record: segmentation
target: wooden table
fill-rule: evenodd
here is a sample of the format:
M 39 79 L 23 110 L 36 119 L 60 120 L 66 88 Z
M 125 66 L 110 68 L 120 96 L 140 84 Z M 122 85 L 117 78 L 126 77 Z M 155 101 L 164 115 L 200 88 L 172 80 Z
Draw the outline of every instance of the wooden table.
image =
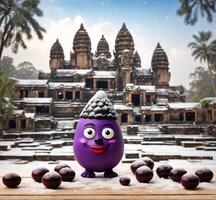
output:
M 101 176 L 95 179 L 85 179 L 80 177 L 81 169 L 77 164 L 73 164 L 72 168 L 76 169 L 77 173 L 75 181 L 71 183 L 63 182 L 58 190 L 53 190 L 47 189 L 41 184 L 32 181 L 31 174 L 32 167 L 25 165 L 14 167 L 17 165 L 9 165 L 8 167 L 0 166 L 0 174 L 1 178 L 6 173 L 13 171 L 21 175 L 22 179 L 21 185 L 16 189 L 10 189 L 4 186 L 2 182 L 0 184 L 0 199 L 15 200 L 45 200 L 49 199 L 64 200 L 78 199 L 89 200 L 96 199 L 101 200 L 126 199 L 130 200 L 137 199 L 146 199 L 159 200 L 164 199 L 171 200 L 169 199 L 182 200 L 207 200 L 212 199 L 216 200 L 216 176 L 211 183 L 201 183 L 197 190 L 191 191 L 185 190 L 181 185 L 170 180 L 159 179 L 155 173 L 153 180 L 148 184 L 144 184 L 138 183 L 132 174 L 129 169 L 129 164 L 120 164 L 115 171 L 118 171 L 120 176 L 125 175 L 129 176 L 131 179 L 131 185 L 126 187 L 119 184 L 119 178 L 109 179 L 105 179 Z M 55 166 L 51 166 L 47 166 L 51 169 Z M 216 174 L 216 167 L 215 165 L 214 173 Z

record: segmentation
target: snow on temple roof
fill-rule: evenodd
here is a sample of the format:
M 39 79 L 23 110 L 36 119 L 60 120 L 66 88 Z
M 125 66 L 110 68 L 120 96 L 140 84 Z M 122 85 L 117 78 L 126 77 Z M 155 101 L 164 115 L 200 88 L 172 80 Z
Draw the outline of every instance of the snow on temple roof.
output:
M 85 75 L 89 73 L 89 71 L 90 73 L 92 69 L 57 69 L 56 74 L 57 77 L 61 77 L 64 76 L 62 77 L 67 76 L 65 77 L 76 75 Z
M 149 111 L 167 111 L 168 110 L 167 106 L 163 106 L 153 105 L 151 106 L 142 106 L 141 109 L 142 111 L 146 111 L 144 110 Z
M 171 93 L 178 93 L 179 95 L 179 91 L 172 90 L 169 88 L 161 88 L 156 90 L 158 95 L 166 95 L 166 96 L 170 94 Z
M 132 89 L 134 85 L 133 83 L 127 83 L 125 87 L 128 89 Z
M 162 95 L 169 95 L 169 89 L 160 88 L 162 89 L 157 89 L 157 94 Z
M 151 75 L 151 73 L 150 69 L 138 68 L 136 68 L 136 69 L 138 73 L 138 75 Z
M 39 115 L 41 116 L 36 116 L 34 121 L 53 121 L 53 116 L 43 116 Z
M 157 100 L 157 105 L 167 105 L 169 102 L 170 101 L 166 98 L 160 98 L 158 99 Z
M 34 80 L 30 79 L 16 79 L 15 85 L 18 86 L 23 86 L 21 87 L 30 86 L 45 87 L 46 87 L 48 80 L 44 80 L 32 79 Z
M 130 50 L 129 49 L 125 49 L 121 52 L 130 52 Z
M 13 110 L 13 115 L 18 116 L 23 116 L 24 114 L 25 118 L 27 118 L 34 119 L 35 115 L 35 113 L 27 113 L 23 110 Z
M 115 78 L 116 76 L 116 71 L 94 71 L 95 76 L 94 74 L 93 78 Z
M 169 103 L 168 106 L 170 109 L 181 109 L 190 110 L 198 107 L 199 105 L 199 103 L 185 103 L 180 102 L 176 103 Z
M 83 82 L 49 82 L 49 87 L 50 89 L 65 88 L 70 88 L 74 87 L 79 88 L 83 88 L 85 87 L 85 83 Z
M 23 102 L 25 103 L 32 104 L 50 104 L 52 102 L 52 98 L 23 98 Z
M 157 90 L 155 90 L 155 86 L 151 85 L 136 85 L 132 83 L 127 83 L 126 85 L 126 89 L 135 90 L 139 89 L 144 90 L 149 93 L 153 93 Z
M 25 113 L 25 117 L 27 118 L 34 119 L 35 117 L 35 113 Z
M 115 104 L 113 105 L 115 110 L 132 110 L 132 107 L 122 104 Z
M 99 64 L 98 66 L 98 61 L 99 57 L 95 57 L 95 56 L 91 59 L 93 59 L 93 64 L 92 62 L 93 66 L 91 67 L 96 68 L 100 68 Z M 108 68 L 112 68 L 114 64 L 114 60 L 113 62 L 112 58 L 106 58 L 106 59 L 108 62 Z
M 13 110 L 12 114 L 15 115 L 22 115 L 24 111 L 25 110 Z
M 166 111 L 169 109 L 165 106 L 157 106 L 155 105 L 151 107 L 151 111 Z
M 216 98 L 210 102 L 210 105 L 216 104 Z
M 216 104 L 216 97 L 207 97 L 200 100 L 201 105 L 202 103 L 203 102 L 205 101 L 208 102 L 210 106 L 211 105 Z

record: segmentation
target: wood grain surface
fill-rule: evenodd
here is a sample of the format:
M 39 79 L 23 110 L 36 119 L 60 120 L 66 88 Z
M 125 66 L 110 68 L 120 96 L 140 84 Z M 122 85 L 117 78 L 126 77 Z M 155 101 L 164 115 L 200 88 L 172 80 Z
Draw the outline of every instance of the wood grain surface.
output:
M 117 178 L 110 180 L 105 180 L 100 177 L 93 180 L 85 179 L 80 177 L 80 174 L 77 174 L 75 181 L 70 183 L 62 182 L 62 183 L 59 189 L 53 190 L 45 188 L 43 184 L 32 181 L 34 180 L 31 177 L 31 171 L 32 169 L 24 165 L 21 167 L 13 168 L 14 172 L 19 173 L 22 177 L 22 181 L 19 187 L 15 189 L 10 189 L 3 185 L 2 180 L 0 183 L 0 199 L 11 200 L 48 200 L 46 199 L 64 200 L 77 199 L 90 200 L 94 199 L 101 200 L 125 199 L 130 200 L 137 199 L 159 200 L 164 199 L 171 200 L 169 199 L 182 200 L 207 200 L 212 199 L 216 200 L 216 176 L 211 183 L 207 183 L 201 184 L 197 189 L 193 191 L 185 190 L 180 184 L 172 182 L 171 180 L 162 180 L 158 178 L 156 173 L 152 182 L 148 184 L 142 184 L 137 182 L 134 176 L 130 173 L 128 173 L 129 177 L 133 178 L 131 185 L 126 187 L 120 185 Z M 1 180 L 5 173 L 11 172 L 12 168 L 10 165 L 8 168 L 0 168 L 0 176 Z M 216 174 L 216 167 L 213 172 Z M 125 163 L 124 168 L 128 167 Z

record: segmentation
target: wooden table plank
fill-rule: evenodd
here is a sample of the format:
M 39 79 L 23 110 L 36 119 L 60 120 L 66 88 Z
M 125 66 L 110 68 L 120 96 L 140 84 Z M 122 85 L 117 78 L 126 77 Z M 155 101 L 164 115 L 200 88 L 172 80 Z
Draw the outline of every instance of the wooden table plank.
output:
M 49 199 L 58 200 L 124 200 L 139 200 L 143 199 L 148 200 L 214 200 L 216 199 L 216 195 L 204 195 L 206 196 L 195 195 L 191 196 L 187 195 L 173 195 L 169 196 L 169 195 L 164 196 L 158 195 L 147 195 L 143 196 L 131 195 L 127 196 L 117 195 L 113 196 L 109 195 L 95 196 L 63 196 L 47 195 L 42 197 L 40 196 L 0 196 L 0 199 L 5 200 L 30 200 L 28 199 L 35 200 L 51 200 Z
M 105 179 L 100 176 L 94 179 L 85 179 L 79 176 L 82 170 L 76 163 L 73 163 L 71 168 L 76 169 L 77 174 L 75 181 L 70 183 L 66 182 L 62 182 L 60 188 L 56 190 L 51 190 L 46 188 L 41 184 L 33 181 L 31 177 L 32 166 L 25 165 L 14 167 L 14 165 L 2 168 L 0 166 L 0 179 L 6 173 L 13 171 L 21 175 L 22 179 L 21 185 L 15 189 L 11 189 L 4 186 L 2 182 L 0 182 L 0 199 L 15 200 L 23 200 L 27 199 L 40 200 L 54 199 L 58 200 L 63 199 L 67 200 L 71 199 L 84 200 L 98 199 L 102 200 L 109 199 L 109 200 L 116 199 L 146 199 L 159 200 L 163 199 L 190 200 L 203 200 L 216 199 L 216 176 L 214 179 L 211 183 L 201 183 L 197 190 L 192 191 L 186 190 L 178 183 L 165 179 L 159 179 L 156 174 L 150 184 L 146 184 L 138 183 L 134 176 L 129 169 L 130 164 L 121 164 L 117 170 L 121 176 L 126 175 L 131 178 L 131 185 L 127 187 L 121 186 L 119 183 L 119 177 L 112 179 Z M 49 165 L 48 167 L 51 171 L 55 165 Z M 216 175 L 216 165 L 213 170 Z M 190 171 L 195 171 L 193 167 Z

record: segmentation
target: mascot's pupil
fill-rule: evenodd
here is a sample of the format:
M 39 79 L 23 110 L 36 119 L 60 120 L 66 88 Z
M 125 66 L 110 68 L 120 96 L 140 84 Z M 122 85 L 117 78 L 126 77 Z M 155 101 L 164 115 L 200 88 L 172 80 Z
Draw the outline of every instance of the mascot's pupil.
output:
M 106 135 L 110 135 L 110 131 L 108 129 L 105 133 Z
M 88 133 L 90 136 L 92 134 L 92 130 L 89 130 Z

